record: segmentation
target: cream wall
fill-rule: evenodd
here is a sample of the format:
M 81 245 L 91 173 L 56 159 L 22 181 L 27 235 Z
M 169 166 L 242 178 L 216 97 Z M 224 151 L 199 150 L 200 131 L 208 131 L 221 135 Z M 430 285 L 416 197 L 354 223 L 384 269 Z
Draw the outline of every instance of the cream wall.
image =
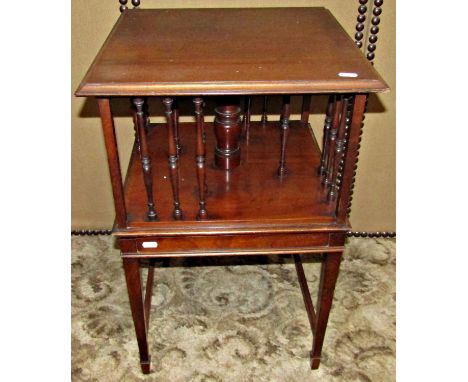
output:
M 375 62 L 376 68 L 392 89 L 390 93 L 382 94 L 370 99 L 366 116 L 362 141 L 351 216 L 354 231 L 395 231 L 395 59 L 395 0 L 386 0 L 383 5 Z M 72 229 L 92 229 L 111 228 L 114 215 L 111 189 L 100 123 L 94 99 L 77 98 L 72 95 Z M 76 89 L 119 15 L 119 0 L 72 0 L 72 91 Z M 350 35 L 354 35 L 358 0 L 275 1 L 271 0 L 247 1 L 206 0 L 202 1 L 176 0 L 141 0 L 142 8 L 248 7 L 303 6 L 325 6 L 330 10 Z M 129 128 L 130 120 L 119 111 L 115 121 L 121 157 L 122 171 L 126 170 L 133 137 L 133 129 Z M 310 119 L 315 132 L 320 138 L 324 118 L 316 111 Z M 125 105 L 115 108 L 124 111 Z M 320 104 L 320 100 L 315 104 L 317 109 Z

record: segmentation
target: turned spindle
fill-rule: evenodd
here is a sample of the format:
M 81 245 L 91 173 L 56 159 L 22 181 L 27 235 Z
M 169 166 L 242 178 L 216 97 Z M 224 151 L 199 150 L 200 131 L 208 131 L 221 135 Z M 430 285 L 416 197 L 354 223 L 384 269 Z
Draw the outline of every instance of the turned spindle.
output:
M 330 96 L 328 102 L 323 132 L 322 149 L 320 165 L 318 171 L 319 175 L 325 179 L 327 170 L 327 164 L 329 147 L 330 135 L 335 107 L 335 96 Z
M 334 156 L 336 141 L 340 120 L 340 115 L 342 107 L 342 96 L 337 96 L 334 105 L 332 124 L 331 128 L 329 132 L 329 139 L 327 152 L 326 165 L 325 175 L 323 179 L 323 184 L 327 186 L 331 184 L 333 175 L 334 160 Z
M 285 117 L 285 115 L 290 115 L 290 105 L 291 99 L 290 95 L 284 95 L 282 98 L 282 108 L 279 121 L 280 121 L 280 124 L 282 124 L 282 122 Z
M 174 99 L 173 102 L 172 108 L 173 112 L 172 112 L 174 131 L 174 137 L 176 146 L 177 154 L 177 155 L 181 154 L 182 150 L 181 141 L 180 143 L 179 122 L 179 103 L 177 99 Z
M 196 219 L 202 220 L 207 218 L 206 204 L 205 200 L 206 194 L 206 171 L 205 169 L 206 155 L 204 132 L 203 99 L 198 97 L 193 100 L 195 107 L 196 127 L 197 131 L 196 134 L 197 138 L 196 149 L 196 165 L 198 185 L 199 195 L 199 211 Z
M 232 170 L 240 165 L 240 147 L 239 143 L 241 132 L 241 110 L 238 104 L 238 100 L 230 97 L 223 97 L 218 101 L 218 105 L 215 110 L 214 130 L 217 142 L 215 149 L 215 164 L 217 168 L 225 170 Z
M 310 111 L 311 101 L 311 96 L 309 95 L 304 95 L 303 98 L 302 108 L 301 115 L 301 122 L 304 124 L 308 124 L 309 120 Z
M 268 100 L 268 96 L 264 96 L 263 101 L 262 113 L 261 118 L 261 122 L 264 126 L 268 120 Z
M 133 101 L 136 111 L 135 115 L 138 143 L 139 152 L 142 165 L 145 188 L 146 188 L 148 212 L 147 216 L 150 221 L 153 221 L 157 219 L 157 215 L 154 204 L 153 197 L 153 183 L 151 165 L 151 160 L 149 154 L 146 137 L 146 119 L 144 109 L 144 100 L 141 98 L 134 98 Z
M 165 107 L 165 112 L 167 124 L 168 140 L 168 157 L 169 171 L 171 184 L 173 195 L 173 203 L 174 207 L 173 214 L 174 219 L 178 220 L 182 219 L 182 211 L 180 207 L 179 194 L 179 182 L 178 155 L 175 138 L 174 126 L 173 109 L 172 111 L 173 99 L 171 98 L 164 98 L 163 103 Z
M 281 126 L 281 146 L 279 167 L 277 173 L 281 178 L 286 172 L 286 157 L 285 159 L 286 151 L 287 141 L 289 130 L 290 106 L 290 96 L 288 95 L 283 97 L 283 107 L 280 120 Z
M 342 167 L 342 161 L 345 150 L 345 144 L 346 126 L 349 114 L 348 115 L 349 108 L 348 110 L 349 99 L 348 97 L 344 97 L 342 105 L 341 117 L 336 139 L 334 157 L 331 178 L 330 186 L 328 195 L 329 201 L 335 201 L 339 190 L 339 182 L 342 180 L 339 178 L 340 168 L 340 164 Z
M 369 31 L 368 43 L 366 52 L 366 56 L 368 60 L 372 62 L 375 57 L 376 43 L 378 38 L 377 35 L 379 31 L 380 17 L 379 17 L 382 12 L 381 6 L 383 5 L 383 0 L 374 0 L 373 5 L 371 23 L 371 27 Z
M 243 124 L 243 134 L 248 142 L 249 139 L 250 133 L 251 112 L 251 97 L 245 97 L 244 109 Z
M 130 101 L 132 113 L 132 117 L 134 126 L 135 137 L 135 141 L 139 150 L 140 150 L 139 145 L 138 135 L 137 128 L 137 116 L 135 107 L 133 107 L 133 100 L 131 99 Z M 149 128 L 150 124 L 148 107 L 148 103 L 146 99 L 144 97 L 143 112 L 144 120 L 145 132 L 147 135 Z
M 336 181 L 335 185 L 337 194 L 336 197 L 339 198 L 340 196 L 341 187 L 344 173 L 345 163 L 345 157 L 348 146 L 349 136 L 350 129 L 352 121 L 352 115 L 354 104 L 354 96 L 350 95 L 348 98 L 348 104 L 346 112 L 345 128 L 343 142 L 344 148 L 343 146 L 342 154 L 339 161 L 337 174 L 336 177 Z
M 134 106 L 133 99 L 130 99 L 131 108 L 132 116 L 134 131 L 135 144 L 137 145 L 138 152 L 140 152 L 140 148 L 138 136 L 137 119 L 136 109 Z
M 143 109 L 145 121 L 145 130 L 148 134 L 148 132 L 150 126 L 149 109 L 149 105 L 147 99 L 148 98 L 144 98 L 144 102 Z

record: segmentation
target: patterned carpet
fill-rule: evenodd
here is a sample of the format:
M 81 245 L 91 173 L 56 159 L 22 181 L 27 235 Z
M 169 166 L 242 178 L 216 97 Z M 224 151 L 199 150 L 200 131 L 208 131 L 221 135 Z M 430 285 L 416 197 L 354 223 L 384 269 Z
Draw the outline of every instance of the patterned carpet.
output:
M 152 356 L 152 372 L 148 377 L 140 373 L 138 353 L 119 253 L 114 247 L 114 240 L 111 236 L 85 237 L 74 236 L 72 240 L 72 381 L 156 381 L 185 382 L 276 381 L 280 382 L 313 381 L 395 381 L 395 240 L 354 238 L 349 240 L 342 265 L 324 346 L 321 367 L 314 372 L 309 369 L 308 353 L 311 347 L 311 335 L 293 262 L 289 257 L 171 260 L 170 268 L 161 263 L 156 269 L 153 295 L 149 344 Z M 304 267 L 311 291 L 316 293 L 320 263 L 311 257 L 304 259 Z

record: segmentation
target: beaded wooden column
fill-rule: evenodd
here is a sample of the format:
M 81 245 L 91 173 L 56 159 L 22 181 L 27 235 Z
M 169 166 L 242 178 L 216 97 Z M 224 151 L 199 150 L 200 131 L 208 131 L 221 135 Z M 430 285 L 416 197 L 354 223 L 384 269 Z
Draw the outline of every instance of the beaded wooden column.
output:
M 173 196 L 173 203 L 174 207 L 173 214 L 174 219 L 178 220 L 182 219 L 182 211 L 180 207 L 179 194 L 179 183 L 178 154 L 176 144 L 174 129 L 174 122 L 172 106 L 173 104 L 173 98 L 164 98 L 163 103 L 165 107 L 165 111 L 167 124 L 168 140 L 168 155 L 169 171 Z
M 327 149 L 326 165 L 325 174 L 323 179 L 321 183 L 329 187 L 332 181 L 334 162 L 334 157 L 336 141 L 340 120 L 340 115 L 342 108 L 343 101 L 342 96 L 338 96 L 335 100 L 333 113 L 333 117 L 331 127 L 329 134 Z
M 343 155 L 345 151 L 346 147 L 346 126 L 348 114 L 349 97 L 344 97 L 342 105 L 341 117 L 336 139 L 335 147 L 335 151 L 333 157 L 333 165 L 331 169 L 331 174 L 330 179 L 331 179 L 328 197 L 329 200 L 332 201 L 336 200 L 338 193 L 340 185 L 342 170 L 342 164 Z
M 331 95 L 329 98 L 324 126 L 323 135 L 321 159 L 320 165 L 318 171 L 319 175 L 324 178 L 322 178 L 323 182 L 325 181 L 326 177 L 328 160 L 328 156 L 330 135 L 335 107 L 335 96 Z
M 366 117 L 368 98 L 366 98 L 366 100 L 364 110 L 361 121 L 361 128 L 360 130 L 356 148 L 357 152 L 355 168 L 353 172 L 349 194 L 349 198 L 347 208 L 346 215 L 349 217 L 351 210 L 354 191 L 355 181 L 356 172 L 359 152 L 360 148 L 360 144 L 362 137 L 363 130 L 362 129 Z M 347 140 L 349 141 L 349 130 Z M 354 105 L 352 105 L 352 110 L 354 110 Z
M 283 107 L 280 119 L 281 127 L 281 146 L 279 167 L 277 172 L 280 177 L 286 174 L 286 170 L 286 157 L 285 159 L 286 151 L 287 141 L 289 130 L 290 106 L 290 96 L 288 95 L 283 97 Z
M 199 211 L 196 219 L 202 220 L 207 218 L 206 204 L 205 200 L 206 194 L 206 173 L 205 169 L 206 155 L 205 143 L 204 134 L 204 129 L 203 102 L 202 98 L 196 97 L 193 101 L 195 105 L 196 124 L 197 132 L 196 161 L 197 172 L 197 176 L 199 192 Z
M 153 185 L 151 165 L 151 160 L 149 155 L 146 137 L 146 122 L 144 108 L 144 100 L 141 98 L 134 98 L 133 103 L 136 109 L 136 124 L 138 140 L 138 145 L 142 166 L 147 198 L 148 211 L 147 216 L 148 220 L 153 221 L 157 219 L 157 215 L 154 204 L 153 197 Z
M 354 104 L 354 95 L 350 95 L 348 98 L 348 106 L 346 112 L 345 130 L 344 143 L 344 150 L 340 160 L 339 165 L 337 177 L 337 198 L 340 194 L 343 175 L 346 151 L 348 146 L 350 127 L 351 129 L 351 123 Z
M 261 118 L 261 123 L 265 125 L 268 120 L 268 115 L 267 117 L 268 111 L 267 112 L 268 104 L 268 96 L 264 96 L 263 101 L 262 113 Z
M 354 101 L 350 127 L 349 127 L 347 148 L 344 160 L 343 175 L 340 193 L 336 209 L 337 218 L 339 223 L 344 223 L 349 213 L 350 203 L 352 196 L 352 190 L 354 186 L 354 179 L 356 174 L 358 155 L 359 155 L 360 139 L 362 132 L 362 127 L 367 99 L 367 94 L 359 94 L 355 96 Z

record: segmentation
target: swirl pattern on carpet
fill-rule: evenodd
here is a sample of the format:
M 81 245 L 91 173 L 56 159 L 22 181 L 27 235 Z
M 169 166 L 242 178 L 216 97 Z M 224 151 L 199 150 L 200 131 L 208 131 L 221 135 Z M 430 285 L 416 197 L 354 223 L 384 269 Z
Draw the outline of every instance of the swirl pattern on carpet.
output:
M 120 256 L 111 236 L 86 237 L 74 236 L 72 240 L 72 381 L 142 381 L 199 382 L 262 381 L 295 382 L 308 380 L 331 381 L 395 381 L 395 239 L 350 238 L 347 243 L 325 340 L 321 366 L 318 370 L 310 371 L 308 357 L 312 338 L 293 262 L 291 256 L 171 259 L 169 266 L 161 261 L 156 266 L 149 335 L 149 344 L 152 357 L 152 373 L 147 376 L 140 373 L 138 352 Z M 315 302 L 321 264 L 315 256 L 303 256 L 303 263 L 310 290 Z

